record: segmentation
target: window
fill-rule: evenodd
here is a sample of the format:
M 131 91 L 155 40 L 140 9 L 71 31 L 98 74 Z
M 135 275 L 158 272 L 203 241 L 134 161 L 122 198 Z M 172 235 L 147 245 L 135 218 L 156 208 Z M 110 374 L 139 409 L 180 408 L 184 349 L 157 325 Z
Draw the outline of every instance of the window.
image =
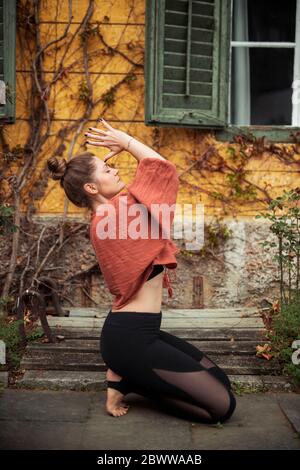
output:
M 230 122 L 239 125 L 300 125 L 299 103 L 293 102 L 293 83 L 295 89 L 300 76 L 300 1 L 294 0 L 285 1 L 281 0 L 233 0 L 233 9 L 231 55 L 232 60 L 231 77 L 231 105 Z
M 15 59 L 16 25 L 16 4 L 14 0 L 0 0 L 0 122 L 15 122 Z
M 290 133 L 300 125 L 300 0 L 182 0 L 148 0 L 146 12 L 145 65 L 145 123 L 166 126 L 194 127 L 216 129 L 218 137 L 227 139 L 239 130 L 268 136 L 272 140 L 290 141 Z

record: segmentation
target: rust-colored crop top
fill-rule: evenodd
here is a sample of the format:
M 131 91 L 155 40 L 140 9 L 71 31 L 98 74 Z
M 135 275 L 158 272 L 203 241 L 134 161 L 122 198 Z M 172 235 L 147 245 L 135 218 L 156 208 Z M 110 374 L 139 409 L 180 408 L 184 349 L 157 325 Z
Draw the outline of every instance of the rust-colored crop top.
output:
M 147 280 L 153 269 L 153 265 L 164 265 L 163 287 L 168 287 L 169 298 L 173 293 L 167 269 L 174 269 L 178 266 L 175 256 L 180 250 L 171 239 L 169 230 L 164 231 L 166 216 L 157 215 L 152 204 L 167 204 L 169 209 L 168 224 L 169 229 L 173 222 L 179 185 L 179 181 L 175 164 L 167 160 L 151 157 L 145 157 L 139 162 L 134 179 L 127 187 L 127 192 L 118 194 L 110 199 L 108 203 L 99 205 L 96 212 L 91 212 L 90 237 L 105 283 L 110 291 L 115 297 L 113 302 L 112 309 L 117 310 L 128 304 Z M 151 237 L 151 225 L 154 220 L 159 231 L 159 236 Z M 137 211 L 133 204 L 143 205 L 143 209 Z M 136 230 L 142 226 L 143 230 Z M 132 231 L 128 237 L 131 226 Z

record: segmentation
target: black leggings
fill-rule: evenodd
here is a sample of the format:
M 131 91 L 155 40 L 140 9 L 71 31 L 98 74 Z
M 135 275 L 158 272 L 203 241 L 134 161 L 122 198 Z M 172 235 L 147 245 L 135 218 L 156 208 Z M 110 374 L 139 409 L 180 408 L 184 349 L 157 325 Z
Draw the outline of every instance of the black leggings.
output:
M 130 311 L 114 312 L 110 310 L 104 322 L 100 338 L 100 350 L 104 363 L 114 372 L 122 376 L 122 392 L 126 394 L 132 392 L 137 393 L 154 400 L 166 411 L 176 416 L 199 421 L 205 423 L 212 423 L 223 422 L 232 416 L 236 406 L 236 400 L 231 388 L 231 383 L 225 372 L 212 361 L 200 350 L 186 341 L 160 329 L 162 313 L 134 312 Z

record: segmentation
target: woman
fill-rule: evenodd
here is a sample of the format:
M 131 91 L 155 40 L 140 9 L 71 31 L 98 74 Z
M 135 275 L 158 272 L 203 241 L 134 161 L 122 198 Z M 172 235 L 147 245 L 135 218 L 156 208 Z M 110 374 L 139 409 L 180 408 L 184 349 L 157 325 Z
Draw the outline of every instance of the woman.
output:
M 89 128 L 87 145 L 108 147 L 111 151 L 102 161 L 91 153 L 85 153 L 74 158 L 69 162 L 53 157 L 48 160 L 48 166 L 54 179 L 60 179 L 67 196 L 75 205 L 91 208 L 90 237 L 103 275 L 108 288 L 115 297 L 102 329 L 100 339 L 100 349 L 102 357 L 107 366 L 107 394 L 106 411 L 113 416 L 121 416 L 127 413 L 129 407 L 124 400 L 124 396 L 132 391 L 152 399 L 165 410 L 177 416 L 206 423 L 223 422 L 231 416 L 236 406 L 236 401 L 231 389 L 231 384 L 225 372 L 193 345 L 160 329 L 162 314 L 161 310 L 163 287 L 168 287 L 169 297 L 173 294 L 167 270 L 177 267 L 175 255 L 179 250 L 169 236 L 179 183 L 175 165 L 150 148 L 124 132 L 116 129 L 101 119 L 105 129 Z M 106 161 L 123 150 L 130 152 L 138 161 L 137 173 L 125 193 L 121 192 L 125 185 L 118 176 L 118 170 L 107 165 Z M 136 205 L 141 206 L 139 222 L 143 235 L 136 231 Z M 172 209 L 160 215 L 156 212 L 155 205 L 160 203 L 165 208 Z M 159 231 L 152 236 L 154 228 Z

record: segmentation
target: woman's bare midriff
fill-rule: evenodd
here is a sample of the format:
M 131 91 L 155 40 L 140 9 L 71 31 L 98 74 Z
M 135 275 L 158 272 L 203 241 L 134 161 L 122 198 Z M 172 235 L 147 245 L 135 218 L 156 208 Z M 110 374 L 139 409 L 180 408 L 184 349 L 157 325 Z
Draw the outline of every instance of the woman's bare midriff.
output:
M 111 310 L 111 312 L 120 312 L 124 311 L 137 312 L 160 313 L 161 309 L 162 302 L 163 284 L 163 271 L 154 277 L 149 280 L 145 282 L 134 298 L 124 307 L 120 309 L 116 310 Z

